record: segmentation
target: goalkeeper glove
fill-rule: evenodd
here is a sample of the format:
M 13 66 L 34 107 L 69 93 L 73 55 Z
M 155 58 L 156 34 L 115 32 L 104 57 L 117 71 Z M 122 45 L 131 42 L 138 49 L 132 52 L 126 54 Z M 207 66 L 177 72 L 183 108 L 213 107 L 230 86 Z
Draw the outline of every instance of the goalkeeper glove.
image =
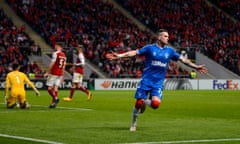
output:
M 35 91 L 36 96 L 40 96 L 40 93 L 36 88 Z
M 5 94 L 4 99 L 5 104 L 7 104 L 7 102 L 8 96 L 6 95 Z

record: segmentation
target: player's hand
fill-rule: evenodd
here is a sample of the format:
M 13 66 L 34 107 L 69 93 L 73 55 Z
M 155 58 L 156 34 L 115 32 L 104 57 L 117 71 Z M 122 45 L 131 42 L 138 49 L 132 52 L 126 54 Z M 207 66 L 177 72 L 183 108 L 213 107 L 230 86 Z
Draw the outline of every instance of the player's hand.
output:
M 204 66 L 206 65 L 199 65 L 196 69 L 202 74 L 204 74 L 208 72 L 208 69 Z
M 5 104 L 7 104 L 7 100 L 8 96 L 6 95 L 5 94 L 4 99 Z
M 114 60 L 119 58 L 117 53 L 113 53 L 115 52 L 111 53 L 107 53 L 105 56 L 106 58 L 110 60 Z
M 36 96 L 40 96 L 40 92 L 37 90 L 35 90 L 35 92 Z
M 48 76 L 48 72 L 46 72 L 45 74 L 44 72 L 44 77 L 47 77 Z

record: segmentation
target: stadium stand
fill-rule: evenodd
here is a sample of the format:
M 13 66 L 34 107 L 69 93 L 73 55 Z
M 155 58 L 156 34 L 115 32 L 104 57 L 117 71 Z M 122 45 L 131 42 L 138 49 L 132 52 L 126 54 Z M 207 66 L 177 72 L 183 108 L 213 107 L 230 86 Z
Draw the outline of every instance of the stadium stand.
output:
M 147 43 L 153 43 L 154 37 L 148 30 L 139 30 L 135 24 L 117 10 L 108 2 L 104 3 L 99 0 L 68 1 L 62 0 L 57 2 L 36 0 L 34 1 L 21 1 L 7 0 L 18 15 L 25 19 L 49 44 L 53 45 L 60 41 L 64 43 L 66 47 L 72 47 L 80 42 L 86 46 L 84 51 L 87 58 L 110 76 L 113 77 L 137 77 L 136 72 L 137 70 L 139 75 L 142 68 L 141 57 L 137 57 L 133 60 L 110 62 L 104 58 L 104 54 L 110 51 L 123 52 L 130 49 L 135 49 L 140 47 Z M 185 49 L 186 52 L 199 51 L 235 73 L 240 75 L 240 66 L 239 57 L 240 47 L 239 42 L 240 26 L 239 21 L 235 22 L 227 17 L 225 13 L 216 9 L 208 4 L 205 0 L 190 1 L 178 0 L 173 0 L 169 1 L 159 0 L 144 1 L 138 0 L 116 0 L 134 16 L 153 31 L 160 27 L 167 28 L 170 32 L 170 41 L 172 45 L 178 49 Z M 176 73 L 169 70 L 169 74 L 178 75 L 181 71 L 181 66 Z
M 38 32 L 49 44 L 53 45 L 57 42 L 63 42 L 66 47 L 74 47 L 78 42 L 84 43 L 85 49 L 84 51 L 87 58 L 93 63 L 98 66 L 103 70 L 111 77 L 139 77 L 140 72 L 138 71 L 143 69 L 142 68 L 141 58 L 132 59 L 127 61 L 120 60 L 115 62 L 110 62 L 104 58 L 105 53 L 111 51 L 122 52 L 131 49 L 135 49 L 140 47 L 146 43 L 150 43 L 154 40 L 154 36 L 149 32 L 139 30 L 135 24 L 129 19 L 128 19 L 113 7 L 111 3 L 106 3 L 96 0 L 89 1 L 85 0 L 81 1 L 57 1 L 59 2 L 37 0 L 24 3 L 21 1 L 8 0 L 9 3 L 19 16 L 20 16 Z M 129 40 L 125 37 L 128 36 L 131 43 L 123 43 L 122 41 Z M 172 74 L 177 75 L 179 71 L 176 73 L 172 72 Z M 135 75 L 137 71 L 138 75 Z
M 29 56 L 34 55 L 41 55 L 41 49 L 25 32 L 25 29 L 24 24 L 22 27 L 18 28 L 16 27 L 11 19 L 7 17 L 2 9 L 0 9 L 0 40 L 1 38 L 0 45 L 0 51 L 1 49 L 0 58 L 0 78 L 5 78 L 6 74 L 10 71 L 11 71 L 11 66 L 12 64 L 17 62 L 22 65 L 21 70 L 27 74 L 32 73 L 36 73 L 34 74 L 41 78 L 42 72 L 42 71 L 40 67 L 34 62 L 32 62 L 29 58 Z
M 172 1 L 160 0 L 145 1 L 137 0 L 117 0 L 119 4 L 120 4 L 139 20 L 153 30 L 159 27 L 165 27 L 169 30 L 172 35 L 170 39 L 172 40 L 171 42 L 176 48 L 180 48 L 193 49 L 201 52 L 225 67 L 237 74 L 240 75 L 240 63 L 239 59 L 240 43 L 239 45 L 240 37 L 240 25 L 239 21 L 235 22 L 230 18 L 222 11 L 216 9 L 210 5 L 207 0 L 191 0 L 187 1 L 183 0 L 170 0 Z M 213 0 L 213 2 L 217 2 L 220 7 L 230 14 L 233 14 L 233 17 L 239 16 L 239 6 L 238 1 L 224 1 Z M 231 11 L 229 11 L 229 7 L 231 7 Z
M 220 0 L 208 0 L 212 3 L 218 7 L 222 10 L 229 14 L 230 15 L 234 18 L 238 20 L 239 22 L 240 18 L 240 9 L 239 0 L 224 1 Z

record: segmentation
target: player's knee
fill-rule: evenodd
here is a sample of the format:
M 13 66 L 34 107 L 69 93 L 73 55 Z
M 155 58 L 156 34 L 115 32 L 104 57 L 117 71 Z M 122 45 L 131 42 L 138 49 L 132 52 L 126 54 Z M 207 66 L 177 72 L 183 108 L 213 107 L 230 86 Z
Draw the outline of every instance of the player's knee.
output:
M 25 101 L 22 103 L 20 103 L 20 108 L 23 109 L 27 107 L 25 106 L 27 106 Z
M 151 106 L 153 109 L 157 109 L 160 105 L 160 101 L 156 100 L 152 100 L 151 105 Z
M 8 102 L 7 104 L 7 108 L 10 109 L 14 108 L 16 105 L 16 103 L 11 104 L 11 103 Z
M 135 105 L 136 108 L 139 109 L 141 108 L 144 103 L 144 99 L 137 99 Z
M 29 109 L 30 107 L 29 103 L 26 101 L 22 102 L 24 103 L 20 103 L 20 108 L 23 109 Z
M 73 83 L 71 87 L 71 88 L 75 88 L 78 87 L 79 89 L 80 85 L 78 85 L 74 83 Z

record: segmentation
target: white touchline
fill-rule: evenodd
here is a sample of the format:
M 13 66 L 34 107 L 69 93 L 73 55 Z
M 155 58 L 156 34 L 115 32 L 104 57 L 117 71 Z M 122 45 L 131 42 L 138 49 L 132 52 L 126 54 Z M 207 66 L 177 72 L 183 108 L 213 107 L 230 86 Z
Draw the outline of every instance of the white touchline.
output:
M 52 144 L 63 144 L 63 143 L 51 141 L 38 139 L 25 137 L 20 136 L 16 136 L 4 134 L 0 134 L 0 137 L 4 137 L 16 139 L 25 140 L 29 141 L 38 142 Z
M 123 144 L 172 144 L 187 143 L 194 143 L 209 142 L 222 142 L 226 141 L 224 142 L 229 141 L 240 141 L 240 138 L 229 138 L 227 139 L 211 139 L 195 140 L 190 140 L 174 141 L 164 141 L 160 142 L 162 141 L 156 142 L 142 142 L 126 143 L 120 143 Z
M 82 108 L 78 108 L 66 107 L 58 107 L 55 109 L 59 108 L 57 109 L 62 109 L 75 110 L 89 111 L 94 110 L 92 109 Z M 31 105 L 31 107 L 42 107 L 45 108 L 43 107 L 47 108 L 49 106 L 37 105 Z M 4 104 L 5 103 L 0 103 L 0 104 Z
M 82 110 L 91 111 L 93 109 L 82 108 L 78 108 L 66 107 L 62 107 L 58 106 L 57 108 L 62 109 L 77 110 Z M 45 107 L 47 106 L 39 105 L 32 105 L 30 106 L 39 107 Z

